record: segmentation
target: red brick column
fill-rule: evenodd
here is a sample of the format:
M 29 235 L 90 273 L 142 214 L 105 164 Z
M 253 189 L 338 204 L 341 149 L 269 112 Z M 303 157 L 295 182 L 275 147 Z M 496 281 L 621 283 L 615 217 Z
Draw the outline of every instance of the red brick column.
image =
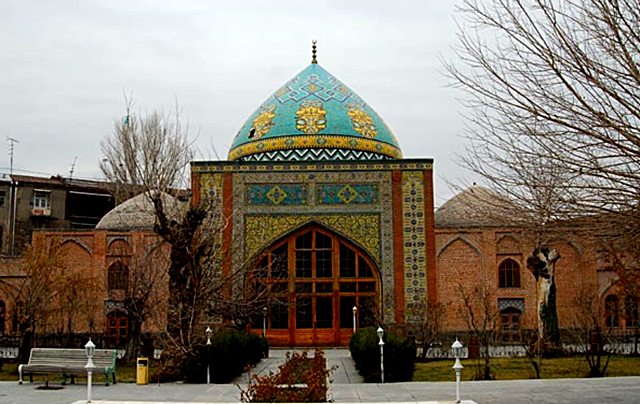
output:
M 233 173 L 223 173 L 222 196 L 222 213 L 227 223 L 223 231 L 222 238 L 223 273 L 223 276 L 228 279 L 232 273 L 232 260 L 233 216 Z M 226 293 L 228 294 L 227 297 L 231 298 L 231 283 L 228 283 Z

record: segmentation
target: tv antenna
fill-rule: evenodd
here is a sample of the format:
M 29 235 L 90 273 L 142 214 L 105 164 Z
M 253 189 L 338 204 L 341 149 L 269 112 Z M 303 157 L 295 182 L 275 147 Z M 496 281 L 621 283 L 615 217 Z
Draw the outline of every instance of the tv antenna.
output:
M 14 155 L 15 143 L 19 143 L 19 141 L 13 137 L 7 136 L 7 142 L 9 142 L 9 146 L 10 164 L 10 173 L 12 176 L 13 172 L 13 161 Z
M 76 162 L 78 157 L 76 156 L 75 156 L 72 164 L 70 170 L 70 180 L 71 178 L 72 180 L 75 169 Z

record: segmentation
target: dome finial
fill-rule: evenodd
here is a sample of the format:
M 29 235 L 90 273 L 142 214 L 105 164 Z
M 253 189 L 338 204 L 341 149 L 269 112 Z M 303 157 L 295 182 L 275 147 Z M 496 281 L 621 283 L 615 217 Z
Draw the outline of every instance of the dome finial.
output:
M 311 63 L 313 64 L 317 64 L 316 53 L 316 45 L 317 41 L 315 39 L 313 40 L 312 41 L 312 59 Z

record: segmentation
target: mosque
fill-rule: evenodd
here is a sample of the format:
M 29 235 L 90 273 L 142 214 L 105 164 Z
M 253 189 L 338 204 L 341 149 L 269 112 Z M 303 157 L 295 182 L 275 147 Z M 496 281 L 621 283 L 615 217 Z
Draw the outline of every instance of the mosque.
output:
M 524 264 L 534 244 L 524 231 L 484 214 L 478 203 L 494 197 L 483 188 L 473 187 L 461 192 L 434 211 L 433 160 L 428 158 L 404 159 L 398 141 L 380 116 L 359 95 L 318 64 L 314 43 L 311 63 L 267 98 L 249 117 L 234 138 L 226 161 L 201 161 L 191 163 L 192 203 L 211 202 L 212 215 L 225 221 L 220 231 L 214 232 L 222 275 L 234 280 L 229 292 L 234 300 L 242 299 L 249 281 L 255 290 L 269 292 L 270 302 L 253 326 L 261 331 L 264 325 L 271 346 L 346 346 L 355 328 L 380 324 L 402 325 L 424 321 L 427 305 L 441 303 L 445 308 L 443 331 L 465 333 L 469 328 L 461 293 L 484 287 L 492 308 L 498 311 L 505 342 L 515 337 L 521 328 L 531 327 L 535 313 L 535 280 Z M 41 233 L 39 237 L 60 237 L 69 263 L 85 273 L 104 280 L 100 300 L 92 319 L 76 322 L 91 332 L 105 332 L 110 344 L 119 345 L 128 338 L 129 319 L 121 300 L 132 269 L 126 266 L 136 251 L 153 251 L 155 266 L 168 259 L 168 249 L 154 247 L 154 215 L 147 204 L 138 197 L 121 204 L 104 216 L 94 231 Z M 581 286 L 596 280 L 602 300 L 617 301 L 614 274 L 608 271 L 593 238 L 588 238 L 577 229 L 570 229 L 553 243 L 563 257 L 557 264 L 559 326 L 571 327 Z M 148 330 L 163 322 L 163 299 L 159 299 L 159 313 L 152 313 L 144 327 Z M 624 326 L 610 310 L 606 322 Z M 166 286 L 157 287 L 159 296 L 168 293 Z M 247 276 L 233 277 L 239 270 Z
M 354 313 L 361 326 L 383 322 L 402 324 L 406 322 L 407 310 L 430 299 L 435 301 L 435 258 L 432 159 L 404 159 L 397 140 L 382 118 L 357 94 L 317 63 L 314 43 L 312 63 L 282 86 L 251 115 L 234 138 L 227 161 L 191 163 L 193 198 L 215 198 L 220 215 L 231 219 L 220 236 L 219 245 L 223 246 L 223 273 L 230 274 L 235 268 L 248 267 L 282 304 L 269 310 L 267 334 L 272 345 L 347 345 L 354 326 Z

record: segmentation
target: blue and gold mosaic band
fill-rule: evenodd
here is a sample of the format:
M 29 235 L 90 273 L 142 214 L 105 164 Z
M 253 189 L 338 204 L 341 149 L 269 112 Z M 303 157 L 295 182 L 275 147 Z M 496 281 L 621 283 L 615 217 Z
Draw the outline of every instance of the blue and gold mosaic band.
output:
M 259 140 L 246 143 L 239 146 L 231 150 L 229 154 L 229 160 L 242 160 L 246 157 L 252 155 L 276 151 L 289 150 L 307 150 L 312 149 L 335 150 L 349 150 L 367 152 L 379 155 L 382 158 L 398 159 L 402 158 L 402 154 L 399 148 L 389 144 L 372 139 L 330 135 L 299 135 L 297 136 L 291 136 Z M 304 159 L 314 160 L 312 153 Z M 300 153 L 299 157 L 304 157 L 307 153 Z M 303 158 L 293 158 L 290 160 L 298 160 Z

